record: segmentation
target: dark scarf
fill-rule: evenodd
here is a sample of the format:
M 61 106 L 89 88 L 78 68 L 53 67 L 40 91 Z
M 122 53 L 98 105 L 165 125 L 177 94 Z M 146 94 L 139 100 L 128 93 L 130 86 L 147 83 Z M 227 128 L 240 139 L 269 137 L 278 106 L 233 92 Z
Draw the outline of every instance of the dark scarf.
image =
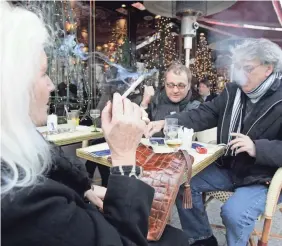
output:
M 168 97 L 164 88 L 160 93 L 160 102 L 158 103 L 165 104 L 171 104 L 178 105 L 179 107 L 179 112 L 183 111 L 187 105 L 191 100 L 192 96 L 192 92 L 190 89 L 189 91 L 184 99 L 177 103 L 172 102 Z

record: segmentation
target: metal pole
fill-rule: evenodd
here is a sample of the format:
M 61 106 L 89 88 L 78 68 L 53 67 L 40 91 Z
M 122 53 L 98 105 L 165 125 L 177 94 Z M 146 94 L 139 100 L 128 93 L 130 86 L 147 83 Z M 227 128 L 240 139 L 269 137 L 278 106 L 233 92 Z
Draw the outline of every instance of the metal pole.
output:
M 189 67 L 190 63 L 190 51 L 192 48 L 192 37 L 186 36 L 185 38 L 184 36 L 184 41 L 185 57 L 185 63 L 186 67 L 190 68 Z

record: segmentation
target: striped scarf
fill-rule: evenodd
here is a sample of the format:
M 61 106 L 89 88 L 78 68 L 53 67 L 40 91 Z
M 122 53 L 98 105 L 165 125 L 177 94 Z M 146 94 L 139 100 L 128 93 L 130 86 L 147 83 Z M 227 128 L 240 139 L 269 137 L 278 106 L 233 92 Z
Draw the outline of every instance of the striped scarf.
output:
M 229 134 L 234 133 L 239 133 L 241 132 L 243 117 L 243 108 L 244 106 L 242 102 L 241 98 L 243 91 L 239 88 L 238 87 L 236 94 L 232 110 L 231 119 L 229 128 L 228 143 L 232 140 L 232 136 Z M 272 85 L 276 79 L 277 78 L 278 78 L 282 75 L 278 73 L 272 73 L 267 79 L 256 88 L 252 91 L 247 93 L 246 94 L 251 101 L 252 103 L 256 103 L 262 98 Z M 226 150 L 225 156 L 229 155 L 234 156 L 235 154 L 235 150 L 231 151 L 230 148 L 232 146 L 228 146 Z

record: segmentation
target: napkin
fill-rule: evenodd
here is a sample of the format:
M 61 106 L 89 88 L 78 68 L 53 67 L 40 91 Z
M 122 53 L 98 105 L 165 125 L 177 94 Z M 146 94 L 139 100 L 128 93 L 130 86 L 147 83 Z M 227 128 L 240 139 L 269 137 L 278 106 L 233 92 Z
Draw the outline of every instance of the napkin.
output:
M 179 129 L 179 133 L 178 133 L 182 140 L 182 144 L 180 148 L 180 149 L 187 150 L 191 148 L 192 146 L 192 141 L 194 133 L 194 130 L 193 129 L 189 129 L 184 127 Z

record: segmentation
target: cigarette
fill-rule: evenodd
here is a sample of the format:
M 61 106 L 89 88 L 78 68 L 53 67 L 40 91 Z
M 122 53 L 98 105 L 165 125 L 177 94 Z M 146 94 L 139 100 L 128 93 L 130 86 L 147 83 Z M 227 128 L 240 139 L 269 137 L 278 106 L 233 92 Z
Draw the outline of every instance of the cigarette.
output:
M 126 98 L 129 94 L 133 92 L 138 85 L 146 78 L 144 77 L 146 76 L 142 75 L 133 83 L 132 84 L 125 92 L 122 96 L 124 98 Z

